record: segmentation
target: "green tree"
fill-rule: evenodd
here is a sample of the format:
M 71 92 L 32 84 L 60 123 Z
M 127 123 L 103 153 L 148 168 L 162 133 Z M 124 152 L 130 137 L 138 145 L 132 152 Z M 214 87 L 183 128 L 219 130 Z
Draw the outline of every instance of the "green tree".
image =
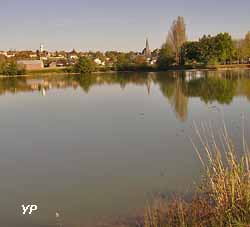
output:
M 175 54 L 169 42 L 168 41 L 164 44 L 163 44 L 162 48 L 160 50 L 159 55 L 157 61 L 157 63 L 158 67 L 163 69 L 166 68 L 171 65 L 175 62 Z
M 7 62 L 1 67 L 3 67 L 2 70 L 2 74 L 4 75 L 13 76 L 17 75 L 21 75 L 25 74 L 26 70 L 25 69 L 23 66 L 19 66 L 16 62 L 12 60 L 13 61 Z
M 0 55 L 0 74 L 4 74 L 4 70 L 6 63 L 6 57 L 2 55 Z
M 191 42 L 191 41 L 183 44 L 181 54 L 181 63 L 184 64 L 188 63 L 188 64 L 192 63 L 191 64 L 199 62 L 201 62 L 201 46 L 200 42 L 195 41 Z
M 125 70 L 129 68 L 131 62 L 130 55 L 125 53 L 119 53 L 117 57 L 117 59 L 116 66 L 117 70 Z
M 233 41 L 231 36 L 227 33 L 220 33 L 219 35 L 213 36 L 207 35 L 209 36 L 204 36 L 197 42 L 187 42 L 183 44 L 181 53 L 182 59 L 181 57 L 183 63 L 190 62 L 188 63 L 196 61 L 195 62 L 207 64 L 215 64 L 222 63 L 224 64 L 230 62 L 235 56 L 237 51 L 235 47 L 235 43 Z
M 201 50 L 200 54 L 200 58 L 199 56 L 201 62 L 207 64 L 212 63 L 210 62 L 216 63 L 217 61 L 216 51 L 215 42 L 215 37 L 209 36 L 211 35 L 206 36 L 204 35 L 199 41 Z
M 74 72 L 82 74 L 89 74 L 95 71 L 95 64 L 90 58 L 86 57 L 80 57 L 74 67 Z
M 214 40 L 214 44 L 215 52 L 217 56 L 219 62 L 226 64 L 228 60 L 230 63 L 232 58 L 235 50 L 233 41 L 231 36 L 227 33 L 221 33 L 216 36 L 215 36 Z

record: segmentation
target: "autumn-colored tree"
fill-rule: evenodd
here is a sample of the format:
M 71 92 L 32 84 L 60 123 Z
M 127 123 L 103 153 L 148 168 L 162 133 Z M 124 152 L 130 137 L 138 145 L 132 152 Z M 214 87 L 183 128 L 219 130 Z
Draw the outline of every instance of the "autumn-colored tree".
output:
M 249 60 L 250 56 L 250 32 L 248 32 L 245 37 L 243 41 L 242 42 L 242 54 L 243 58 Z
M 186 28 L 184 18 L 179 16 L 176 20 L 174 20 L 170 30 L 168 34 L 168 36 L 167 40 L 173 50 L 173 51 L 175 54 L 175 58 L 176 64 L 180 64 L 180 60 L 181 50 L 182 45 L 187 41 Z
M 134 62 L 136 65 L 140 65 L 148 63 L 147 62 L 145 56 L 141 55 L 139 55 L 135 57 Z

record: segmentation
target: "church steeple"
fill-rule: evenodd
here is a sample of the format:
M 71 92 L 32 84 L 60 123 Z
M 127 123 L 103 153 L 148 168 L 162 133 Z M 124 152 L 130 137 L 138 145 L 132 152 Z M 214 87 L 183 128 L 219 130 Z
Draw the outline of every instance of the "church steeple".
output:
M 148 38 L 146 40 L 146 46 L 143 51 L 142 53 L 145 57 L 150 58 L 151 56 L 151 50 L 150 50 Z
M 146 49 L 147 51 L 150 50 L 149 46 L 149 42 L 147 37 L 146 42 Z

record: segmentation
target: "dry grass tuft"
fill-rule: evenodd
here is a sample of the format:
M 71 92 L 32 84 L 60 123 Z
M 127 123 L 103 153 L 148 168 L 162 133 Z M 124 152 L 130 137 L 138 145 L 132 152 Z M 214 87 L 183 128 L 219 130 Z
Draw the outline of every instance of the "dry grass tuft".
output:
M 203 149 L 198 148 L 192 140 L 191 141 L 198 156 L 203 166 L 206 173 L 204 180 L 191 202 L 187 202 L 179 198 L 175 198 L 169 201 L 158 200 L 151 206 L 146 208 L 144 219 L 144 227 L 231 227 L 250 227 L 250 157 L 248 147 L 245 141 L 244 125 L 243 128 L 243 149 L 241 158 L 238 158 L 236 154 L 240 154 L 236 150 L 234 144 L 229 135 L 225 125 L 215 135 L 211 126 L 201 124 L 199 128 L 194 124 L 195 132 Z

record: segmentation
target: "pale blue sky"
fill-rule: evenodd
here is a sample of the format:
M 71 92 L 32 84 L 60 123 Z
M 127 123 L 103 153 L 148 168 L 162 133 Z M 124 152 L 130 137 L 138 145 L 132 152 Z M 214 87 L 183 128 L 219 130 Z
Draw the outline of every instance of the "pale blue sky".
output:
M 0 0 L 0 25 L 1 29 L 0 42 L 0 49 L 4 50 L 11 49 L 38 49 L 41 42 L 45 44 L 46 49 L 50 50 L 61 49 L 70 50 L 73 48 L 84 51 L 91 50 L 120 50 L 124 51 L 133 50 L 141 50 L 145 44 L 145 37 L 149 38 L 151 49 L 160 47 L 164 40 L 172 22 L 178 15 L 185 16 L 187 26 L 189 39 L 196 39 L 204 34 L 215 34 L 219 32 L 230 32 L 235 38 L 242 37 L 250 28 L 250 0 L 244 0 L 153 0 L 66 0 Z

